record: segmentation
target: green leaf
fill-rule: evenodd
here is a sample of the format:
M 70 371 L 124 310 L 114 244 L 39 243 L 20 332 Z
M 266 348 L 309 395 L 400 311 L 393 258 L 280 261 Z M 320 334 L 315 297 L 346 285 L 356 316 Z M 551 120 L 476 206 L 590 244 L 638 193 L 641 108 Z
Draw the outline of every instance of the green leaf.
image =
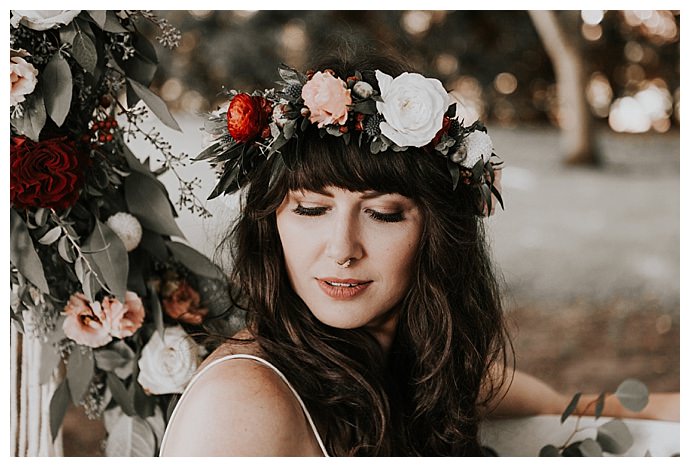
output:
M 76 61 L 89 73 L 93 74 L 97 61 L 98 56 L 96 48 L 93 42 L 89 37 L 89 36 L 79 31 L 76 35 L 73 41 L 72 53 Z
M 76 255 L 74 251 L 73 247 L 67 236 L 63 236 L 58 243 L 58 252 L 63 260 L 66 262 L 71 263 L 76 259 Z
M 165 430 L 165 420 L 163 417 L 163 413 L 161 409 L 158 405 L 155 405 L 153 415 L 145 418 L 146 422 L 150 425 L 155 436 L 157 441 L 157 446 L 160 446 Z
M 586 438 L 580 443 L 578 447 L 583 457 L 602 457 L 603 455 L 602 447 L 600 446 L 598 442 L 591 438 Z
M 142 99 L 149 108 L 160 120 L 163 123 L 174 130 L 181 131 L 181 129 L 162 99 L 146 87 L 138 82 L 128 78 L 127 81 L 130 87 L 138 97 Z
M 165 241 L 161 234 L 156 233 L 144 228 L 140 245 L 140 247 L 150 254 L 156 259 L 164 263 L 169 257 L 169 253 L 166 247 Z
M 48 209 L 44 208 L 38 208 L 34 214 L 34 222 L 35 222 L 37 226 L 42 227 L 46 222 L 48 217 L 49 211 Z
M 539 457 L 560 457 L 560 452 L 554 445 L 550 444 L 541 448 L 539 452 Z
M 200 253 L 196 250 L 180 242 L 168 241 L 166 243 L 175 258 L 179 260 L 183 265 L 196 274 L 211 278 L 222 279 L 225 277 L 222 271 L 204 255 Z
M 114 425 L 108 435 L 105 450 L 105 455 L 109 457 L 151 457 L 155 455 L 155 448 L 156 446 L 155 437 L 150 425 L 143 419 L 137 416 L 132 416 L 122 415 Z
M 50 293 L 48 285 L 46 280 L 42 263 L 35 249 L 27 227 L 24 221 L 21 217 L 14 209 L 10 209 L 11 224 L 10 241 L 10 257 L 11 263 L 20 271 L 18 272 L 42 292 L 46 294 Z
M 603 411 L 605 402 L 606 393 L 604 392 L 603 392 L 598 396 L 597 401 L 595 407 L 595 419 L 598 419 L 601 415 Z
M 59 29 L 59 36 L 62 43 L 72 44 L 77 32 L 74 22 L 72 22 L 69 24 L 64 26 Z
M 636 412 L 638 412 L 645 408 L 649 400 L 649 392 L 647 387 L 645 384 L 638 380 L 630 378 L 622 382 L 618 387 L 615 393 L 615 395 L 624 407 L 629 410 Z
M 600 444 L 603 451 L 618 454 L 622 454 L 629 450 L 633 443 L 633 438 L 629 429 L 625 423 L 618 419 L 614 419 L 598 427 L 597 432 L 597 442 Z
M 52 440 L 54 441 L 62 424 L 65 414 L 67 410 L 70 398 L 69 391 L 66 380 L 63 380 L 58 386 L 53 394 L 49 405 L 50 421 L 50 425 Z
M 139 383 L 136 378 L 133 378 L 132 382 L 130 383 L 129 392 L 132 398 L 135 410 L 138 416 L 142 418 L 148 418 L 154 414 L 154 408 L 156 405 L 156 397 L 147 395 L 142 387 Z
M 49 245 L 57 241 L 61 234 L 62 230 L 60 226 L 56 226 L 50 230 L 38 240 L 38 242 L 45 245 Z
M 134 171 L 125 179 L 124 188 L 126 201 L 130 212 L 137 217 L 143 227 L 164 235 L 172 235 L 184 238 L 184 235 L 175 222 L 167 193 L 164 188 L 153 179 Z
M 97 219 L 93 231 L 87 240 L 85 245 L 86 249 L 92 252 L 88 255 L 98 267 L 102 279 L 105 283 L 112 294 L 122 303 L 124 303 L 129 265 L 127 252 L 122 241 L 112 229 Z
M 121 379 L 127 379 L 132 373 L 135 362 L 135 353 L 124 341 L 116 341 L 107 348 L 99 349 L 94 352 L 95 363 L 98 368 L 107 372 L 114 372 L 117 377 Z
M 106 377 L 107 385 L 111 392 L 114 400 L 121 407 L 125 414 L 131 416 L 135 415 L 133 403 L 123 382 L 112 372 L 108 372 Z
M 67 62 L 58 50 L 53 56 L 45 68 L 41 76 L 42 90 L 44 94 L 45 106 L 48 114 L 58 127 L 62 126 L 70 109 L 72 94 L 72 76 L 70 68 Z
M 75 346 L 69 357 L 67 364 L 66 379 L 68 383 L 72 401 L 76 406 L 80 403 L 87 390 L 94 375 L 94 364 L 93 353 L 90 348 L 82 346 Z
M 163 313 L 158 294 L 156 288 L 153 283 L 148 283 L 147 286 L 148 291 L 150 308 L 152 312 L 156 331 L 163 338 L 165 329 L 164 324 L 163 317 Z
M 11 123 L 19 134 L 24 135 L 34 141 L 39 141 L 39 135 L 46 122 L 47 118 L 45 105 L 42 93 L 38 85 L 33 93 L 28 96 L 24 104 L 24 111 L 22 116 L 11 120 Z
M 113 10 L 106 10 L 106 16 L 105 21 L 102 26 L 102 30 L 113 33 L 126 33 L 130 31 L 123 27 L 118 18 Z
M 573 397 L 561 416 L 561 423 L 565 423 L 563 422 L 574 412 L 577 407 L 577 405 L 582 394 L 581 392 L 577 392 Z
M 582 442 L 578 441 L 569 445 L 563 449 L 562 454 L 563 457 L 582 457 L 583 455 L 579 448 L 579 447 L 581 443 Z
M 41 342 L 41 352 L 39 372 L 39 384 L 45 384 L 49 382 L 60 361 L 60 355 L 54 343 L 49 341 L 50 342 Z
M 106 11 L 104 10 L 87 10 L 88 15 L 89 15 L 98 26 L 102 30 L 104 26 L 106 21 Z

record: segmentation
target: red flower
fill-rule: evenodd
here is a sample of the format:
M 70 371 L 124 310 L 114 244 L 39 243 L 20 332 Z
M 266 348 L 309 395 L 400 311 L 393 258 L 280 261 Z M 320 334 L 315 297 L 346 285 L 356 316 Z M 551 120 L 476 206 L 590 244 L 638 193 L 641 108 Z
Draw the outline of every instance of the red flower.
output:
M 10 151 L 10 197 L 11 205 L 18 208 L 37 207 L 60 209 L 65 209 L 75 204 L 79 196 L 79 190 L 83 182 L 83 174 L 77 147 L 75 142 L 63 137 L 55 138 L 38 142 L 22 137 L 12 137 Z
M 441 141 L 443 135 L 447 134 L 450 128 L 451 124 L 451 120 L 448 116 L 444 116 L 443 119 L 442 128 L 439 130 L 430 143 L 431 149 L 434 149 Z
M 195 325 L 200 325 L 208 312 L 208 309 L 200 307 L 200 296 L 186 281 L 182 280 L 178 284 L 176 288 L 169 295 L 164 297 L 162 303 L 166 314 L 177 321 Z
M 235 141 L 240 142 L 247 142 L 253 139 L 258 135 L 264 138 L 270 135 L 269 121 L 273 110 L 269 101 L 260 96 L 251 96 L 242 92 L 232 98 L 227 113 L 227 121 L 228 131 Z

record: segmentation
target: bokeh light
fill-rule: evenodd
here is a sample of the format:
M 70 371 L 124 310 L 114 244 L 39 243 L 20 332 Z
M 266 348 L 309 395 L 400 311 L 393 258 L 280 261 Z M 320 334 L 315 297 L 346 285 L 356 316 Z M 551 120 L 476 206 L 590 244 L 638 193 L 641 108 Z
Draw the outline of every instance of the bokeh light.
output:
M 503 72 L 498 74 L 494 80 L 494 86 L 496 90 L 500 93 L 505 95 L 512 94 L 517 89 L 518 83 L 516 77 L 511 73 L 507 72 Z
M 604 10 L 581 10 L 581 17 L 584 23 L 588 25 L 597 25 L 603 20 L 604 14 Z
M 593 72 L 587 85 L 586 94 L 587 100 L 594 114 L 598 117 L 603 118 L 608 117 L 609 113 L 609 109 L 613 96 L 613 91 L 607 77 L 603 73 L 597 72 Z

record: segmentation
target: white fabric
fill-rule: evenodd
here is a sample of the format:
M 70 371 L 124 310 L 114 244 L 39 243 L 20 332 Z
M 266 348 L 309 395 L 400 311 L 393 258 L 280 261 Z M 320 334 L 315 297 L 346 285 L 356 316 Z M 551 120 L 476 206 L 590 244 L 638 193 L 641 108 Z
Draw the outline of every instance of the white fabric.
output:
M 209 369 L 225 361 L 236 359 L 245 359 L 257 361 L 271 369 L 281 378 L 292 392 L 298 401 L 307 419 L 322 452 L 325 457 L 330 457 L 319 434 L 310 414 L 305 405 L 302 399 L 283 373 L 271 363 L 264 359 L 250 354 L 234 354 L 224 356 L 214 361 L 205 367 L 193 377 L 187 386 L 171 415 L 168 425 L 170 425 L 174 419 L 178 409 L 184 400 L 193 384 Z M 167 439 L 168 430 L 165 431 L 159 452 L 163 452 Z

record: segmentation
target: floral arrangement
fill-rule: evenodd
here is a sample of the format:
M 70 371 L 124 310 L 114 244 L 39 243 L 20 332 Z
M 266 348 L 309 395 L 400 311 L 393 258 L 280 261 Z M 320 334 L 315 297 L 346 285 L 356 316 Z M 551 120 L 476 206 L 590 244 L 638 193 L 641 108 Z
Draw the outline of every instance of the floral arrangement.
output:
M 315 124 L 321 137 L 328 135 L 341 138 L 347 145 L 356 139 L 359 145 L 367 145 L 372 155 L 388 150 L 403 151 L 410 147 L 424 148 L 428 152 L 445 158 L 454 191 L 460 182 L 478 189 L 478 213 L 491 212 L 492 193 L 503 207 L 500 191 L 494 186 L 495 172 L 502 162 L 496 160 L 491 139 L 480 121 L 466 127 L 456 116 L 456 105 L 438 80 L 415 73 L 404 73 L 394 78 L 378 70 L 357 72 L 343 80 L 331 70 L 300 72 L 284 65 L 279 68 L 281 91 L 270 89 L 249 94 L 232 90 L 224 91 L 229 100 L 227 110 L 208 115 L 205 128 L 211 137 L 211 143 L 195 160 L 209 160 L 220 167 L 222 175 L 209 199 L 241 189 L 251 170 L 276 154 L 281 154 L 274 167 L 292 166 L 293 162 L 279 152 L 291 138 L 299 138 Z
M 56 376 L 60 381 L 50 403 L 51 432 L 55 438 L 70 402 L 83 406 L 90 417 L 104 417 L 108 433 L 106 455 L 154 455 L 163 434 L 170 398 L 183 390 L 205 351 L 190 335 L 229 311 L 227 284 L 223 273 L 199 252 L 172 237 L 185 238 L 175 220 L 176 210 L 158 176 L 180 165 L 186 156 L 172 154 L 170 145 L 155 130 L 145 131 L 141 125 L 151 110 L 165 125 L 180 130 L 163 101 L 149 88 L 157 66 L 156 50 L 141 31 L 141 22 L 154 24 L 160 31 L 158 42 L 169 49 L 178 43 L 181 34 L 165 20 L 147 11 L 10 11 L 10 114 L 11 320 L 23 334 L 40 341 L 43 347 L 40 372 L 42 383 Z M 140 136 L 162 155 L 160 169 L 152 170 L 148 159 L 142 163 L 126 145 Z M 178 178 L 182 187 L 178 206 L 209 215 L 193 194 L 196 181 L 188 182 Z

